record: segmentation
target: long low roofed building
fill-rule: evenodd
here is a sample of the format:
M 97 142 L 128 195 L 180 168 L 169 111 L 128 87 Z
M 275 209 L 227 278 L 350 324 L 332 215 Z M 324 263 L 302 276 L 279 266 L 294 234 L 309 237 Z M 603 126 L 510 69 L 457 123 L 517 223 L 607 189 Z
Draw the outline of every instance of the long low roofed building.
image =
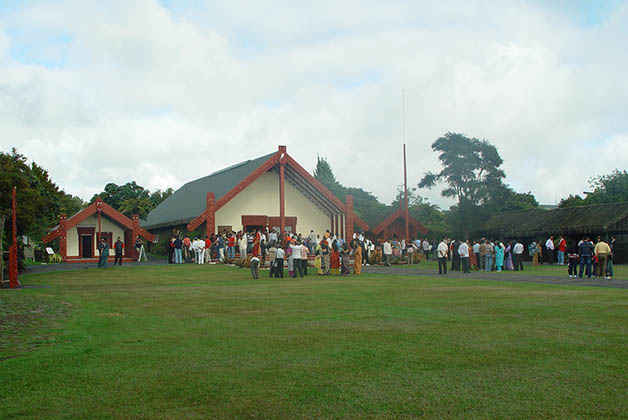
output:
M 518 239 L 528 242 L 532 240 L 544 242 L 550 235 L 562 235 L 573 243 L 576 243 L 585 236 L 595 239 L 598 235 L 607 241 L 611 237 L 616 237 L 615 262 L 623 263 L 628 262 L 628 203 L 606 204 L 580 206 L 548 210 L 540 209 L 528 209 L 499 213 L 492 216 L 486 223 L 482 232 L 476 232 L 476 236 L 486 236 L 492 238 L 505 240 Z
M 280 146 L 276 152 L 242 162 L 185 184 L 150 212 L 141 226 L 165 239 L 172 235 L 196 231 L 208 236 L 226 231 L 250 231 L 254 229 L 263 229 L 308 234 L 312 230 L 321 235 L 327 230 L 339 236 L 352 237 L 355 226 L 363 230 L 368 230 L 368 226 L 353 212 L 353 199 L 349 195 L 344 203 L 318 181 L 289 155 L 285 146 Z

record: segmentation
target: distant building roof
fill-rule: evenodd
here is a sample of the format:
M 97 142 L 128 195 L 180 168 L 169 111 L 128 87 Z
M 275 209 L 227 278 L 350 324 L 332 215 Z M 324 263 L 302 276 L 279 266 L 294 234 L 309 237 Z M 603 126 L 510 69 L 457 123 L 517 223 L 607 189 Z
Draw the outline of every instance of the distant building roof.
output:
M 241 182 L 249 175 L 276 153 L 274 152 L 263 156 L 236 164 L 185 184 L 153 209 L 142 223 L 145 228 L 155 228 L 188 223 L 206 210 L 206 192 L 214 192 L 216 201 Z
M 526 236 L 552 234 L 584 234 L 619 231 L 628 229 L 628 203 L 617 203 L 613 204 L 606 204 L 559 208 L 551 210 L 537 209 L 520 210 L 495 214 L 487 221 L 481 234 L 514 236 Z

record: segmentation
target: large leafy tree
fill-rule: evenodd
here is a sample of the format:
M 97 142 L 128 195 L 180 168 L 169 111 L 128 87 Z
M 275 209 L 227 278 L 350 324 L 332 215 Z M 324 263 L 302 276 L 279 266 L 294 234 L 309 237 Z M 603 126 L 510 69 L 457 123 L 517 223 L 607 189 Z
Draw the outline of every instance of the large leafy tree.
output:
M 532 193 L 519 193 L 503 183 L 505 174 L 501 167 L 503 161 L 495 147 L 487 141 L 468 137 L 462 134 L 449 132 L 435 141 L 432 145 L 432 149 L 439 154 L 439 159 L 443 168 L 439 173 L 427 172 L 417 185 L 421 188 L 431 188 L 440 183 L 446 185 L 441 194 L 445 197 L 454 198 L 457 202 L 447 211 L 447 222 L 452 230 L 452 234 L 467 236 L 470 231 L 479 230 L 490 215 L 496 212 L 537 207 L 538 203 Z
M 10 228 L 8 221 L 11 215 L 12 207 L 12 192 L 14 185 L 17 189 L 17 230 L 19 235 L 29 235 L 35 240 L 39 240 L 45 233 L 48 227 L 56 221 L 61 213 L 74 210 L 83 203 L 76 203 L 75 198 L 65 193 L 54 184 L 45 169 L 35 163 L 29 165 L 25 156 L 12 149 L 11 153 L 0 152 L 0 253 L 8 243 Z
M 503 162 L 496 148 L 487 141 L 467 137 L 462 134 L 449 132 L 435 141 L 431 146 L 434 151 L 439 153 L 439 159 L 443 167 L 439 173 L 427 172 L 419 183 L 419 188 L 431 188 L 443 182 L 447 187 L 440 193 L 445 197 L 457 199 L 459 205 L 469 204 L 474 205 L 481 204 L 489 198 L 491 191 L 503 185 L 504 172 L 500 167 Z

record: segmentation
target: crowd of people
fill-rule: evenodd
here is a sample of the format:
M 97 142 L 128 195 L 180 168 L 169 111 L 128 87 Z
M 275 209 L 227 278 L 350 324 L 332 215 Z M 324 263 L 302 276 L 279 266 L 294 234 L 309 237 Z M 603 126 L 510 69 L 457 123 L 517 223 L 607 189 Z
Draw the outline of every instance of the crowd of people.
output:
M 568 276 L 573 277 L 613 277 L 614 237 L 608 243 L 598 237 L 595 244 L 587 237 L 576 243 L 572 242 L 561 236 L 555 239 L 553 235 L 544 241 L 534 241 L 524 245 L 523 241 L 513 240 L 508 242 L 483 238 L 473 241 L 444 238 L 440 243 L 419 238 L 408 242 L 393 235 L 392 239 L 376 243 L 365 237 L 363 232 L 357 232 L 349 242 L 327 231 L 321 236 L 312 231 L 307 235 L 288 233 L 280 234 L 275 230 L 254 230 L 249 232 L 225 232 L 204 238 L 173 237 L 168 245 L 169 262 L 176 264 L 189 263 L 205 264 L 211 261 L 234 262 L 237 255 L 241 261 L 248 258 L 254 278 L 259 277 L 259 268 L 269 266 L 271 277 L 283 277 L 285 267 L 290 277 L 301 277 L 308 274 L 308 262 L 311 256 L 316 274 L 324 276 L 337 275 L 360 274 L 361 268 L 371 263 L 390 266 L 394 263 L 411 263 L 434 258 L 438 261 L 438 273 L 443 276 L 448 270 L 469 273 L 473 270 L 480 271 L 523 271 L 525 254 L 531 257 L 533 266 L 543 264 L 545 256 L 547 264 L 568 265 Z
M 613 275 L 613 261 L 615 246 L 614 236 L 607 242 L 598 236 L 595 244 L 589 237 L 585 237 L 577 243 L 569 242 L 561 235 L 556 240 L 552 234 L 546 241 L 531 241 L 527 247 L 528 255 L 532 257 L 532 266 L 542 265 L 544 251 L 549 265 L 568 266 L 567 274 L 572 278 L 586 276 L 610 279 Z M 524 271 L 523 259 L 526 248 L 522 242 L 517 240 L 506 242 L 482 238 L 476 241 L 461 241 L 444 238 L 436 247 L 439 275 L 447 274 L 448 261 L 452 261 L 450 271 L 461 271 L 468 274 L 472 269 L 480 271 L 495 271 L 500 272 L 505 270 Z
M 260 267 L 265 267 L 268 262 L 270 276 L 283 278 L 285 266 L 290 277 L 302 277 L 308 274 L 308 257 L 313 256 L 314 267 L 318 275 L 347 275 L 351 273 L 360 274 L 362 265 L 369 265 L 368 255 L 375 250 L 375 245 L 360 232 L 355 235 L 348 244 L 343 238 L 334 235 L 328 230 L 321 236 L 312 230 L 308 235 L 296 234 L 288 232 L 280 235 L 276 230 L 255 230 L 248 232 L 224 232 L 205 237 L 205 239 L 173 236 L 167 245 L 169 263 L 178 264 L 188 263 L 205 264 L 213 261 L 220 262 L 234 262 L 237 256 L 240 261 L 248 261 L 254 278 L 258 278 Z

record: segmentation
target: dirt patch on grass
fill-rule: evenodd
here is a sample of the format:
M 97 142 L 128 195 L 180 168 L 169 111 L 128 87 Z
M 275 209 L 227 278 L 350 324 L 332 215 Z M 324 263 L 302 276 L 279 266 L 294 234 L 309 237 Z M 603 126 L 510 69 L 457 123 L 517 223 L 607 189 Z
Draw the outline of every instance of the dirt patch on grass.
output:
M 0 361 L 18 356 L 23 353 L 54 342 L 54 335 L 51 330 L 62 320 L 66 318 L 71 311 L 71 303 L 60 301 L 52 296 L 28 293 L 22 289 L 17 291 L 7 291 L 0 293 Z

